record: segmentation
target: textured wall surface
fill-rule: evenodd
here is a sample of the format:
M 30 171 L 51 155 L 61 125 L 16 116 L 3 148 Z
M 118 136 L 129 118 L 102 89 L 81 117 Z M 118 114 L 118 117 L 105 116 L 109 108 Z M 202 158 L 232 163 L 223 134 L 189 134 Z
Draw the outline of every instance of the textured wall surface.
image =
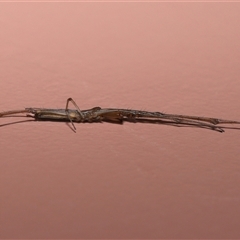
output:
M 240 130 L 227 129 L 223 134 L 204 129 L 158 125 L 126 123 L 122 125 L 105 123 L 77 124 L 77 133 L 72 132 L 66 123 L 44 122 L 29 122 L 7 125 L 2 124 L 24 120 L 24 118 L 0 118 L 0 238 L 221 238 L 240 238 L 239 220 L 240 216 Z M 240 63 L 239 3 L 0 3 L 0 88 L 1 94 L 0 111 L 19 109 L 27 107 L 64 108 L 68 97 L 72 97 L 82 110 L 96 106 L 128 108 L 240 120 Z

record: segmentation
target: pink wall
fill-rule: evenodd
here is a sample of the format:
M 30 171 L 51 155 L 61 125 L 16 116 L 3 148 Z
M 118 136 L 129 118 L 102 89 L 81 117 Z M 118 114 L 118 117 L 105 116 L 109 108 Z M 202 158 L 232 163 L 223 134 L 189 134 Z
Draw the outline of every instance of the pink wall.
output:
M 223 134 L 203 129 L 170 127 L 172 126 L 127 123 L 121 126 L 107 123 L 97 124 L 78 124 L 76 134 L 64 123 L 42 122 L 29 122 L 0 127 L 0 238 L 221 238 L 240 238 L 239 220 L 240 214 L 240 130 L 228 130 Z M 240 120 L 240 66 L 239 3 L 0 3 L 0 84 L 1 96 L 0 111 L 33 107 L 64 108 L 67 97 L 72 97 L 82 109 L 98 106 L 142 109 L 172 113 L 206 116 Z M 1 118 L 0 125 L 19 120 L 15 118 Z

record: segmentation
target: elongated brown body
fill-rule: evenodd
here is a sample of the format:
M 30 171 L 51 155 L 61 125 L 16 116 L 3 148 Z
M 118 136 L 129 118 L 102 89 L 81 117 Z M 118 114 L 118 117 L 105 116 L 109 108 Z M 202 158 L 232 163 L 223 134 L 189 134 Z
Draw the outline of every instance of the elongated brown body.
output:
M 58 121 L 70 121 L 75 131 L 75 128 L 73 122 L 81 123 L 82 122 L 100 122 L 104 121 L 116 123 L 123 123 L 123 121 L 139 122 L 143 120 L 148 121 L 158 120 L 162 123 L 175 125 L 187 125 L 199 127 L 203 127 L 220 132 L 225 132 L 220 126 L 215 126 L 218 124 L 240 124 L 240 121 L 226 120 L 215 118 L 202 117 L 185 115 L 171 114 L 167 114 L 160 112 L 155 112 L 135 110 L 127 109 L 109 108 L 105 108 L 95 107 L 91 109 L 84 110 L 80 110 L 76 103 L 70 98 L 67 100 L 66 109 L 57 109 L 35 108 L 25 108 L 25 110 L 16 110 L 4 112 L 0 113 L 0 117 L 6 116 L 10 116 L 14 114 L 22 113 L 26 113 L 27 117 L 31 117 L 39 121 L 43 120 Z M 76 108 L 76 110 L 70 109 L 68 107 L 70 101 Z

